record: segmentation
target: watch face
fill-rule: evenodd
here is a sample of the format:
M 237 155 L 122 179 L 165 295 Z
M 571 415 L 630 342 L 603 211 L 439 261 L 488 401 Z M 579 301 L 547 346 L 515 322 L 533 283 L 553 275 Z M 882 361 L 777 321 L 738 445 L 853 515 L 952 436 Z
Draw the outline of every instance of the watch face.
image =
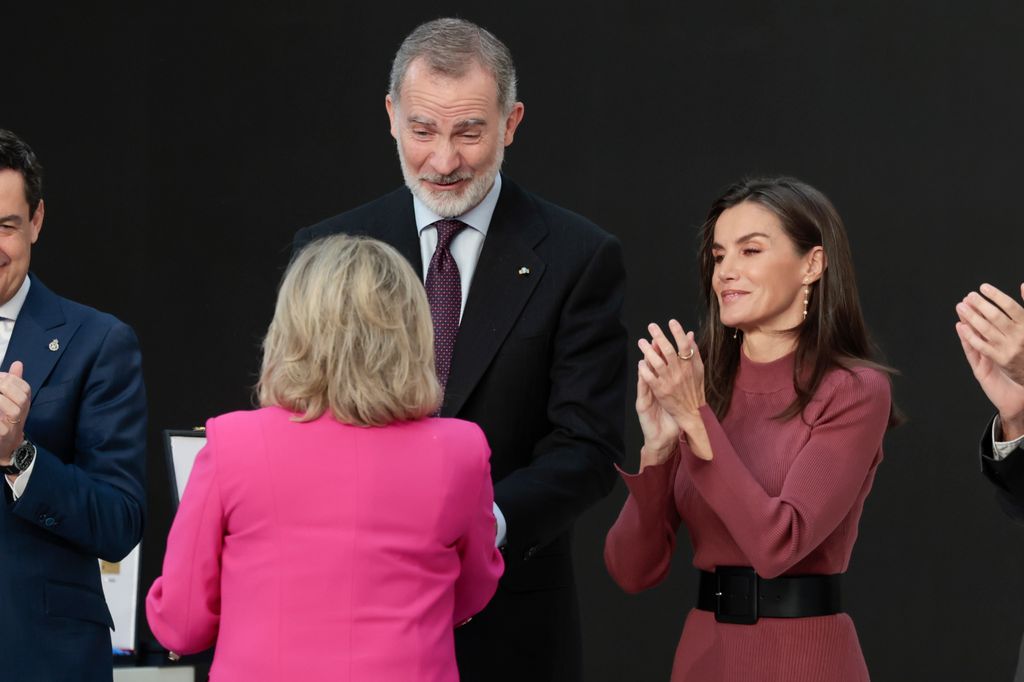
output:
M 30 465 L 33 458 L 34 452 L 32 446 L 23 445 L 14 452 L 12 459 L 12 464 L 20 470 L 23 471 Z

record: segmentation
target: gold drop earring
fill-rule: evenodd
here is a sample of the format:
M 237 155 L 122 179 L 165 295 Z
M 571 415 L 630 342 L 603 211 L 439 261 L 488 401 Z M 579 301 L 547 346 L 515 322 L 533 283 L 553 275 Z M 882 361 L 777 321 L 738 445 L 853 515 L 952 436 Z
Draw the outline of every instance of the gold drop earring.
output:
M 810 292 L 810 286 L 805 284 L 804 292 L 803 309 L 803 319 L 806 320 L 808 313 L 809 302 Z

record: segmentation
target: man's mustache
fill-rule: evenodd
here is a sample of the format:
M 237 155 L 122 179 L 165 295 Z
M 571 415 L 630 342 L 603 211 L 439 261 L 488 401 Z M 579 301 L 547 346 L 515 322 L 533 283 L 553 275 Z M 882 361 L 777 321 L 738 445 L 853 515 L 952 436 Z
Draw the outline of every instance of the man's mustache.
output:
M 420 180 L 430 182 L 437 184 L 453 184 L 459 181 L 472 179 L 472 174 L 464 172 L 457 172 L 452 174 L 442 175 L 434 175 L 428 174 L 420 176 Z

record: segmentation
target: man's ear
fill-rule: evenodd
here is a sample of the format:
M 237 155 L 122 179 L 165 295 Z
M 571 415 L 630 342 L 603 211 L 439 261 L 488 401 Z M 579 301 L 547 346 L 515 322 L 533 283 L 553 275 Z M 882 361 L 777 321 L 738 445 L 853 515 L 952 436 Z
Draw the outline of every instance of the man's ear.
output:
M 504 140 L 504 146 L 508 146 L 512 144 L 515 132 L 524 117 L 525 108 L 523 102 L 516 102 L 513 106 L 511 111 L 508 116 L 505 123 Z
M 41 231 L 44 219 L 45 209 L 44 201 L 40 199 L 35 211 L 29 222 L 29 229 L 30 243 L 35 244 Z
M 397 105 L 392 100 L 390 94 L 386 95 L 385 102 L 390 124 L 390 133 L 394 139 L 398 140 L 398 132 L 396 123 Z

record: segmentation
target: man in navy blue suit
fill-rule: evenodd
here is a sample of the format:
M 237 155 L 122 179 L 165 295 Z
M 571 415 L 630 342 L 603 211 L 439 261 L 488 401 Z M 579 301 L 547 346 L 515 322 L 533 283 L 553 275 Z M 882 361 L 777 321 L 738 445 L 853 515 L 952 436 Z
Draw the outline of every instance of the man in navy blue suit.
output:
M 146 404 L 138 343 L 133 330 L 113 317 L 55 295 L 28 271 L 32 246 L 40 235 L 44 214 L 41 168 L 32 150 L 16 136 L 0 128 L 0 357 L 0 470 L 4 478 L 0 508 L 0 678 L 25 682 L 104 681 L 112 680 L 111 617 L 102 592 L 97 558 L 118 562 L 139 542 L 143 531 Z

